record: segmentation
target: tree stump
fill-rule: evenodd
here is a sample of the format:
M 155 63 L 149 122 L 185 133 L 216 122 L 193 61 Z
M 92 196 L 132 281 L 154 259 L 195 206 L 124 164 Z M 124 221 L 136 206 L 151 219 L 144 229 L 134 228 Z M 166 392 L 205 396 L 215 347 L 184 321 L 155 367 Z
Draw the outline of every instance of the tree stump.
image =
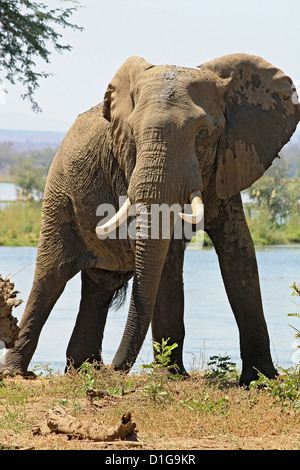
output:
M 17 326 L 18 320 L 12 314 L 12 309 L 20 305 L 23 301 L 16 298 L 19 292 L 14 289 L 14 284 L 8 278 L 4 279 L 0 276 L 0 341 L 3 341 L 7 349 L 14 347 L 15 341 L 17 340 L 19 333 L 19 327 Z

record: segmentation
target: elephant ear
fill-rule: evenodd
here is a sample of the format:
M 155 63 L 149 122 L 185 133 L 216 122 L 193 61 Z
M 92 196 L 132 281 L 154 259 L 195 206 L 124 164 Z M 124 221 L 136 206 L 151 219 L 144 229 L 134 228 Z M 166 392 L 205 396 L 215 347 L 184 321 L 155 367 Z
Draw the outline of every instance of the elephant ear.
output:
M 111 130 L 112 134 L 114 155 L 117 159 L 121 168 L 123 169 L 128 179 L 134 167 L 135 163 L 135 154 L 136 152 L 135 145 L 131 131 L 128 125 L 128 119 L 134 108 L 133 93 L 133 89 L 139 77 L 144 71 L 153 66 L 140 57 L 132 56 L 121 66 L 110 83 L 105 94 L 103 106 L 103 114 L 104 118 L 111 122 Z
M 221 198 L 227 198 L 251 186 L 267 170 L 282 148 L 289 140 L 296 128 L 300 118 L 300 105 L 292 81 L 284 73 L 261 58 L 246 54 L 235 54 L 222 57 L 201 65 L 201 69 L 210 69 L 223 79 L 232 78 L 224 93 L 226 128 L 219 141 L 216 185 L 217 195 Z

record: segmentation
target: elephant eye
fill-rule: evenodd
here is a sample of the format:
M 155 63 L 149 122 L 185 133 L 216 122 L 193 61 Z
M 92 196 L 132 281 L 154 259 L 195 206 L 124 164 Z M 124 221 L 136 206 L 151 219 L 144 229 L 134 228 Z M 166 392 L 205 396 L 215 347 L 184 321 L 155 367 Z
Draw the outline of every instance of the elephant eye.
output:
M 196 139 L 202 139 L 200 140 L 207 138 L 209 135 L 208 131 L 206 127 L 202 126 L 198 131 L 197 134 Z
M 198 131 L 196 136 L 195 143 L 196 148 L 201 148 L 206 145 L 208 145 L 212 138 L 214 138 L 214 132 L 209 132 L 210 128 L 209 130 L 206 126 L 201 126 Z

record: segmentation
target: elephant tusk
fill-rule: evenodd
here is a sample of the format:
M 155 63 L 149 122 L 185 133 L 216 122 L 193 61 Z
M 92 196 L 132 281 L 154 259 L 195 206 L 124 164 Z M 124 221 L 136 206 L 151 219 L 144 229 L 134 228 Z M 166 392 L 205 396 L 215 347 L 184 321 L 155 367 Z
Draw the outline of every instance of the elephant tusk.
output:
M 196 224 L 200 222 L 203 218 L 204 214 L 204 205 L 202 199 L 202 197 L 200 191 L 197 191 L 190 194 L 190 200 L 192 208 L 192 214 L 188 214 L 182 213 L 181 212 L 178 214 L 183 220 L 192 224 Z
M 128 211 L 131 205 L 130 199 L 128 197 L 126 200 L 119 210 L 109 221 L 102 225 L 96 227 L 96 233 L 100 235 L 105 235 L 112 232 L 114 230 L 122 224 L 128 217 Z

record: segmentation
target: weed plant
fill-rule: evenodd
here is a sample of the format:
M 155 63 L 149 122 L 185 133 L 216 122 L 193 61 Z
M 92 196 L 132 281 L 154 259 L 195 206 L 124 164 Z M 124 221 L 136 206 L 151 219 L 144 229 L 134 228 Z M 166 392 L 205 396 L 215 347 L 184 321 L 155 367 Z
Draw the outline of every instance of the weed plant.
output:
M 178 347 L 177 343 L 168 346 L 169 338 L 166 340 L 162 339 L 162 343 L 157 342 L 153 342 L 153 346 L 156 353 L 154 362 L 142 365 L 143 369 L 148 371 L 148 379 L 143 392 L 147 396 L 156 403 L 163 403 L 167 400 L 171 400 L 170 385 L 170 381 L 181 379 L 183 377 L 176 372 L 178 369 L 175 364 L 171 364 L 171 355 L 173 350 Z

